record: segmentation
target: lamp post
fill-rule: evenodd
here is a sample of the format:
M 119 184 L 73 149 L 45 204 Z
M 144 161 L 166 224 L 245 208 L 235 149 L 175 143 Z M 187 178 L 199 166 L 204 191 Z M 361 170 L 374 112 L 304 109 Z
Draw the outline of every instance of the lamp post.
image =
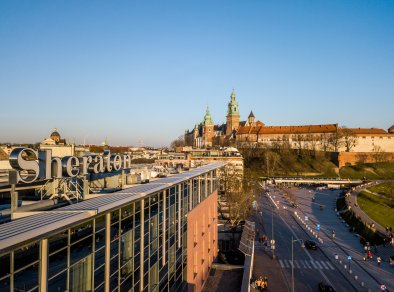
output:
M 295 290 L 294 283 L 294 242 L 301 242 L 301 246 L 302 248 L 304 247 L 304 243 L 302 239 L 293 239 L 293 235 L 291 240 L 292 250 L 291 248 L 292 252 L 292 292 L 296 291 Z

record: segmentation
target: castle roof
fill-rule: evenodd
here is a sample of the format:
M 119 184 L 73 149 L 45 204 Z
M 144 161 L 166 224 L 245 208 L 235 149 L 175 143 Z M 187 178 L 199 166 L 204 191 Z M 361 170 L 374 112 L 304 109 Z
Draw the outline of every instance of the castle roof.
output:
M 387 132 L 385 130 L 377 128 L 345 128 L 347 129 L 353 134 L 387 134 Z
M 253 115 L 253 111 L 251 111 L 248 117 L 249 118 L 255 118 L 254 113 Z

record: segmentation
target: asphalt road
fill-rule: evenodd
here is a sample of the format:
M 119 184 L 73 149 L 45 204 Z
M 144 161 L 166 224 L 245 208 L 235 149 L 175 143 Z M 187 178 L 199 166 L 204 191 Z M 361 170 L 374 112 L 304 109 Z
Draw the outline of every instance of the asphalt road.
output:
M 293 208 L 284 196 L 283 191 L 270 188 L 271 199 L 263 194 L 258 200 L 258 214 L 268 236 L 272 238 L 272 218 L 273 218 L 276 259 L 280 265 L 291 290 L 292 281 L 291 244 L 292 238 L 305 240 L 312 239 L 318 243 L 318 250 L 310 250 L 301 247 L 300 242 L 294 241 L 294 275 L 295 291 L 318 291 L 318 283 L 322 281 L 333 286 L 336 291 L 380 291 L 380 285 L 385 284 L 389 290 L 394 291 L 393 282 L 394 284 L 393 270 L 384 264 L 379 268 L 375 262 L 366 262 L 362 261 L 363 251 L 358 239 L 355 235 L 349 232 L 347 227 L 337 217 L 334 204 L 339 191 L 291 188 L 284 190 L 292 193 L 298 205 L 297 209 Z M 331 231 L 336 231 L 336 237 L 332 238 Z M 317 231 L 317 224 L 320 224 L 320 231 Z M 322 243 L 316 239 L 316 235 L 321 239 Z M 314 195 L 316 202 L 311 202 Z M 321 204 L 324 210 L 319 209 Z M 306 215 L 309 220 L 304 220 Z M 339 259 L 334 259 L 337 254 Z M 350 255 L 352 260 L 347 260 Z
M 300 239 L 305 240 L 311 238 L 297 222 L 289 212 L 289 207 L 283 210 L 283 199 L 281 195 L 271 192 L 275 196 L 274 200 L 280 200 L 279 209 L 275 209 L 271 208 L 272 205 L 268 198 L 264 196 L 260 198 L 260 204 L 262 211 L 262 218 L 267 235 L 272 238 L 272 216 L 273 214 L 275 247 L 275 258 L 279 263 L 282 269 L 290 291 L 292 286 L 292 236 L 294 240 Z M 341 274 L 330 260 L 323 254 L 319 248 L 316 250 L 310 250 L 301 247 L 301 241 L 294 241 L 293 243 L 294 253 L 294 283 L 295 291 L 318 291 L 318 286 L 319 282 L 331 284 L 338 291 L 356 291 Z

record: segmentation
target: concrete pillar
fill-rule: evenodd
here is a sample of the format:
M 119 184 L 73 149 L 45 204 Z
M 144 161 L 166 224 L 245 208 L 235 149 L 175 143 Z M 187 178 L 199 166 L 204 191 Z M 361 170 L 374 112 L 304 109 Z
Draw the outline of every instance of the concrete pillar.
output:
M 209 189 L 210 195 L 213 191 L 213 187 L 214 189 L 213 183 L 214 185 L 213 175 L 213 171 L 210 171 L 210 191 Z
M 104 276 L 104 291 L 110 291 L 110 252 L 111 230 L 111 213 L 107 213 L 105 216 L 105 255 Z
M 18 205 L 18 192 L 15 191 L 15 184 L 12 184 L 11 187 L 11 220 L 13 220 L 15 215 L 14 213 L 17 211 Z
M 85 174 L 83 177 L 83 197 L 82 195 L 83 199 L 87 198 L 84 196 L 89 195 L 89 182 L 86 176 Z
M 48 289 L 48 239 L 42 239 L 40 242 L 40 250 L 39 271 L 39 291 L 42 292 L 46 292 Z

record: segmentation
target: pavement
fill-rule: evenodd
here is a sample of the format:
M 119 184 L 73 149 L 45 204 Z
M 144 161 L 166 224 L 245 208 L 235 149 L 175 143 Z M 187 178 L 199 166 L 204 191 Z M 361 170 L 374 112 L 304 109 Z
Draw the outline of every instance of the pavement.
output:
M 267 233 L 263 224 L 261 216 L 257 213 L 257 214 L 252 215 L 252 219 L 256 224 L 256 230 L 255 253 L 253 267 L 253 274 L 252 278 L 255 279 L 259 278 L 260 276 L 268 278 L 268 289 L 265 291 L 290 291 L 290 288 L 284 275 L 281 267 L 278 261 L 272 259 L 272 253 L 270 249 L 265 249 L 262 243 L 260 243 L 257 235 L 261 236 Z M 259 291 L 259 290 L 251 288 L 251 291 Z

